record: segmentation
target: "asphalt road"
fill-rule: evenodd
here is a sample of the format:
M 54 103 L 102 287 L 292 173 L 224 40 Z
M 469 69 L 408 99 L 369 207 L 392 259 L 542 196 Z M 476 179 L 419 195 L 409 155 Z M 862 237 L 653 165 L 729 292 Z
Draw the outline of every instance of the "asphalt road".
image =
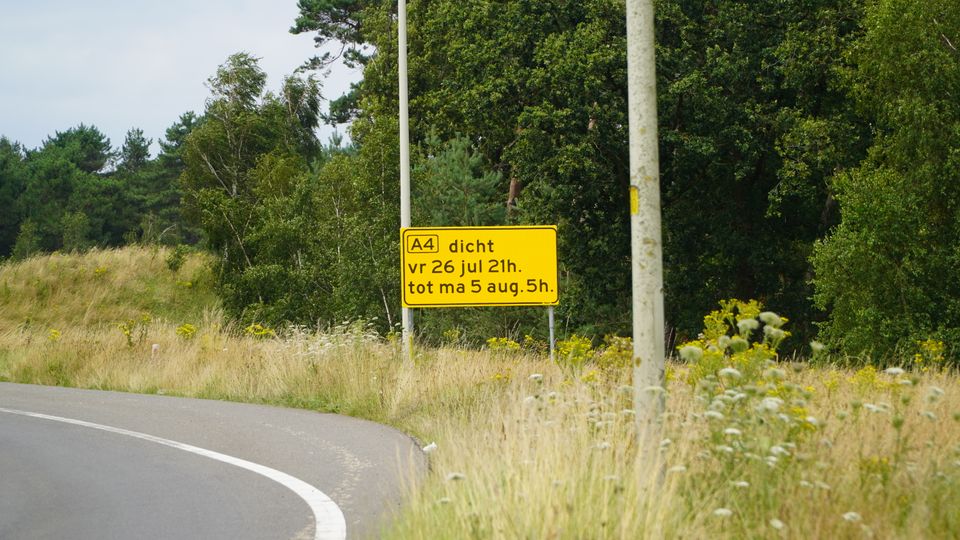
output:
M 342 416 L 291 409 L 203 400 L 0 383 L 0 539 L 235 539 L 342 538 L 345 529 L 347 538 L 375 538 L 392 510 L 398 506 L 404 486 L 425 471 L 425 459 L 413 439 L 386 426 Z

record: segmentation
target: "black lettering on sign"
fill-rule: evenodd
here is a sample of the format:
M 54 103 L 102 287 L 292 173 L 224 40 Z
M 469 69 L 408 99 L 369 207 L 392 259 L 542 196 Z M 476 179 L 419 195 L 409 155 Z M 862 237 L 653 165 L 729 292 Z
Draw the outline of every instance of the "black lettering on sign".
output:
M 440 283 L 440 294 L 461 294 L 465 292 L 465 287 L 463 283 Z
M 439 250 L 439 243 L 437 235 L 408 235 L 406 239 L 407 243 L 407 252 L 412 253 L 437 253 Z

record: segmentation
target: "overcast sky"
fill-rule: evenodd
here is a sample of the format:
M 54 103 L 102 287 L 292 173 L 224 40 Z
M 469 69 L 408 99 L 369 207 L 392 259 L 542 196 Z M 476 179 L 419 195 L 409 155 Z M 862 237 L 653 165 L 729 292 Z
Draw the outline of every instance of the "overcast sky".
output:
M 39 147 L 47 136 L 82 123 L 96 126 L 107 135 L 116 149 L 122 144 L 126 131 L 136 126 L 144 130 L 146 136 L 157 141 L 181 113 L 191 110 L 201 114 L 208 91 L 204 84 L 229 55 L 243 50 L 261 58 L 260 64 L 268 76 L 268 87 L 277 90 L 284 76 L 290 74 L 307 58 L 317 53 L 310 35 L 292 35 L 288 31 L 298 12 L 295 0 L 87 0 L 0 0 L 0 133 L 31 148 Z M 360 78 L 360 73 L 340 66 L 323 83 L 324 98 L 338 98 L 352 82 Z M 333 130 L 327 126 L 319 132 L 324 141 Z

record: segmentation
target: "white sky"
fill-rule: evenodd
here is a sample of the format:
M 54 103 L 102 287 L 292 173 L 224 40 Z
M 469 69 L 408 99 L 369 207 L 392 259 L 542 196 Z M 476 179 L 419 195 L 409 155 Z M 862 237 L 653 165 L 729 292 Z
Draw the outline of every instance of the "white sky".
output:
M 118 149 L 128 129 L 137 127 L 156 142 L 179 116 L 190 109 L 200 114 L 210 91 L 203 85 L 229 55 L 243 50 L 261 58 L 260 64 L 268 76 L 268 87 L 273 90 L 306 59 L 317 53 L 311 35 L 293 35 L 288 32 L 298 12 L 295 0 L 87 0 L 0 0 L 0 134 L 31 148 L 39 147 L 46 137 L 82 123 L 98 127 Z M 324 98 L 339 98 L 361 74 L 340 65 L 322 82 Z M 334 129 L 324 125 L 319 133 L 324 142 Z

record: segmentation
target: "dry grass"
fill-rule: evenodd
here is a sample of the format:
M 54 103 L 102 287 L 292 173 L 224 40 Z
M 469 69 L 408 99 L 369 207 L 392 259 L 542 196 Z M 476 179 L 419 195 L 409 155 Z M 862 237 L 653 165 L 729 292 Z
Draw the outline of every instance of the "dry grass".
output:
M 793 376 L 795 382 L 813 390 L 807 406 L 819 425 L 795 437 L 774 465 L 766 461 L 771 449 L 783 440 L 755 441 L 768 452 L 754 456 L 723 431 L 746 422 L 732 422 L 732 411 L 719 421 L 703 416 L 706 407 L 695 398 L 692 387 L 675 381 L 670 387 L 668 413 L 660 434 L 664 444 L 653 455 L 638 453 L 627 388 L 617 389 L 626 380 L 595 383 L 572 382 L 550 369 L 543 383 L 516 380 L 500 400 L 479 405 L 466 416 L 438 418 L 434 473 L 395 525 L 394 536 L 411 538 L 955 538 L 960 534 L 960 517 L 953 506 L 960 495 L 960 426 L 954 416 L 960 413 L 960 384 L 955 375 L 924 374 L 915 387 L 892 384 L 894 377 L 882 374 L 867 386 L 851 372 L 811 369 Z M 883 407 L 884 402 L 890 411 L 869 412 L 864 404 Z M 947 390 L 938 400 L 928 399 L 936 388 Z M 731 511 L 729 517 L 715 514 L 719 508 Z M 895 418 L 904 419 L 900 429 L 894 428 Z
M 176 332 L 184 317 L 168 322 L 157 316 L 127 336 L 111 322 L 94 325 L 72 321 L 62 313 L 58 337 L 41 324 L 0 326 L 0 378 L 7 380 L 272 403 L 345 413 L 394 425 L 436 445 L 429 477 L 411 486 L 409 501 L 383 536 L 397 538 L 943 538 L 960 538 L 960 516 L 954 508 L 960 494 L 960 380 L 952 371 L 896 374 L 808 367 L 783 372 L 796 397 L 781 405 L 787 421 L 757 407 L 769 393 L 727 383 L 705 393 L 684 382 L 685 366 L 674 366 L 668 387 L 667 414 L 650 453 L 637 448 L 629 374 L 618 370 L 574 375 L 541 358 L 520 353 L 450 349 L 422 350 L 413 364 L 401 360 L 395 343 L 384 341 L 359 324 L 318 333 L 293 329 L 276 338 L 259 339 L 227 325 L 215 308 L 193 321 L 198 331 L 187 339 Z M 0 307 L 20 313 L 6 320 L 35 315 L 8 302 Z M 25 270 L 1 267 L 0 280 Z M 131 318 L 140 308 L 110 317 Z M 77 307 L 85 302 L 60 297 Z

